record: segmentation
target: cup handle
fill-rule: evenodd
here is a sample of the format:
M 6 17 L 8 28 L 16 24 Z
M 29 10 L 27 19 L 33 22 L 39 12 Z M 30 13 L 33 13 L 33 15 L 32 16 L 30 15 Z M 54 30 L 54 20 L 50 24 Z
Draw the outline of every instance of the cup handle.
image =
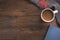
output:
M 56 10 L 52 12 L 55 14 L 58 13 L 58 10 Z

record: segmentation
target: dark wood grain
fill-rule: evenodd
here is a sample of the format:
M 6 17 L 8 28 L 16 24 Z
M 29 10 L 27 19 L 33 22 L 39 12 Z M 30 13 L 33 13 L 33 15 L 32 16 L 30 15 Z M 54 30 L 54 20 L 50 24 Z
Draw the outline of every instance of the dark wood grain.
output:
M 47 23 L 41 22 L 40 14 L 41 10 L 37 8 L 37 7 L 32 4 L 31 4 L 25 0 L 1 0 L 0 3 L 0 40 L 43 40 L 47 29 L 49 24 L 50 23 Z

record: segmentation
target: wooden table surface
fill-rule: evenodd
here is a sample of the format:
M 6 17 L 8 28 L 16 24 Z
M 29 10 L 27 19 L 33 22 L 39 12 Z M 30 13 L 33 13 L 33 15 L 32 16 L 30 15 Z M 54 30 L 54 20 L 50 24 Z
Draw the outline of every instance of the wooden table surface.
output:
M 44 40 L 44 38 L 46 34 L 49 23 L 46 23 L 42 22 L 40 16 L 41 10 L 34 5 L 30 3 L 25 0 L 0 0 L 0 40 Z

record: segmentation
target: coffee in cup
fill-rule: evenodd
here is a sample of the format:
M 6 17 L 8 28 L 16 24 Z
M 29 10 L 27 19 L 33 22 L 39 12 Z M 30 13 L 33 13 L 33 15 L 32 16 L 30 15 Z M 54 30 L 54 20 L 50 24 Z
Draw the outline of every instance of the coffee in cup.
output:
M 42 15 L 44 19 L 48 21 L 52 19 L 53 17 L 53 12 L 50 11 L 50 10 L 46 10 L 42 13 L 44 14 Z
M 55 13 L 58 13 L 58 10 L 53 11 L 53 10 L 49 8 L 44 8 L 46 9 L 42 10 L 41 15 L 41 19 L 45 22 L 50 22 L 54 20 L 55 18 Z

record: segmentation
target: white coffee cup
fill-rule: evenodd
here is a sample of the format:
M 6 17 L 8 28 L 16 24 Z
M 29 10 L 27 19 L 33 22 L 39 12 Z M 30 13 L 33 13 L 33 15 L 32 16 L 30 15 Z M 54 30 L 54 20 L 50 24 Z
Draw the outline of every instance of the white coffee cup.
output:
M 58 10 L 53 11 L 53 10 L 49 8 L 46 8 L 42 10 L 41 15 L 41 19 L 45 22 L 52 22 L 55 18 L 55 14 L 58 13 Z M 50 10 L 53 14 L 53 15 L 52 19 L 48 21 L 45 19 L 44 19 L 42 15 L 43 15 L 43 12 L 47 11 L 45 10 Z

